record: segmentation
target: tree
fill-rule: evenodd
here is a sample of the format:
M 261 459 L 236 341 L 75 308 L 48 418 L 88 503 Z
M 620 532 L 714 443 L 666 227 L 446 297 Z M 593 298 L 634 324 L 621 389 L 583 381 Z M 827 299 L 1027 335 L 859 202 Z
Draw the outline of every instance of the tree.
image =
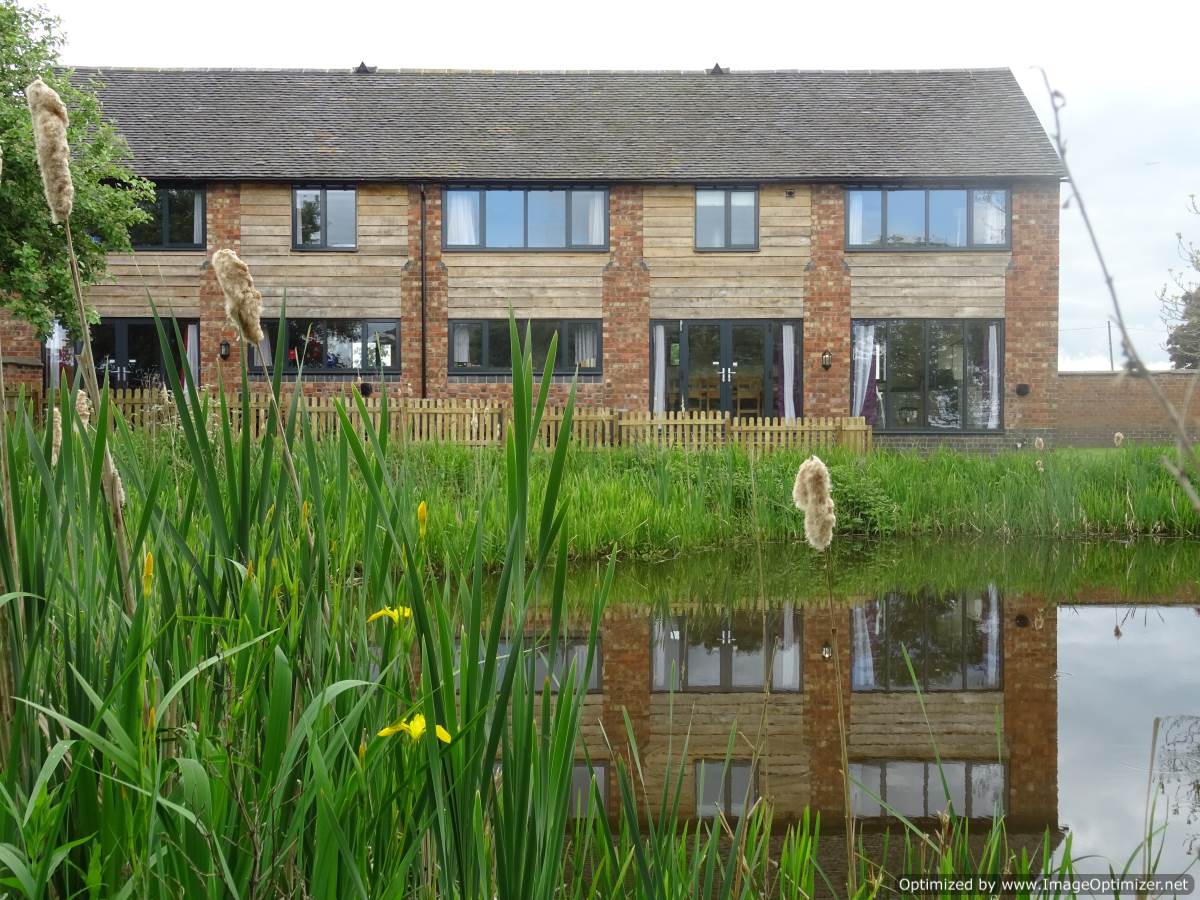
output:
M 1175 291 L 1165 288 L 1160 295 L 1162 307 L 1162 319 L 1170 330 L 1165 346 L 1175 369 L 1200 369 L 1200 284 L 1195 283 L 1195 276 L 1200 273 L 1200 246 L 1184 239 L 1183 234 L 1177 234 L 1179 254 L 1185 263 L 1184 271 L 1171 273 L 1175 286 Z M 1190 205 L 1191 212 L 1200 216 L 1200 205 L 1193 195 Z
M 59 20 L 40 7 L 24 8 L 12 0 L 0 0 L 0 147 L 3 153 L 3 169 L 0 175 L 0 304 L 44 334 L 56 318 L 69 327 L 75 322 L 68 261 L 62 227 L 51 224 L 36 159 L 30 117 L 24 94 L 25 86 L 39 77 L 59 92 L 70 113 L 69 140 L 73 151 L 72 174 L 76 193 L 72 223 L 83 284 L 96 284 L 106 278 L 106 253 L 130 250 L 128 227 L 149 218 L 142 207 L 153 200 L 153 185 L 132 173 L 129 147 L 113 125 L 104 120 L 94 84 L 82 84 L 57 63 L 62 40 Z

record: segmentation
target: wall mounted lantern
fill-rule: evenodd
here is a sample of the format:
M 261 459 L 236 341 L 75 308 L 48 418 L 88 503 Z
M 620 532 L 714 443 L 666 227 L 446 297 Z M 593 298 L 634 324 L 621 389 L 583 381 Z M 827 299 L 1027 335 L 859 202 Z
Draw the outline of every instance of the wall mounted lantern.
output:
M 833 356 L 830 349 L 826 349 L 821 356 L 821 364 L 824 370 L 828 370 L 831 368 L 833 360 Z
M 221 341 L 219 347 L 219 355 L 222 360 L 228 359 L 230 355 L 230 343 L 227 341 Z

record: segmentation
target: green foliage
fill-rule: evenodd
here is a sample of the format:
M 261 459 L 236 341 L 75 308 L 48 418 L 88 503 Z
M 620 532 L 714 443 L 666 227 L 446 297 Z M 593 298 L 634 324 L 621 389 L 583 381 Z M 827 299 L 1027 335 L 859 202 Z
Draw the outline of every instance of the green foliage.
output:
M 58 20 L 40 8 L 21 6 L 14 0 L 0 0 L 0 149 L 3 153 L 3 170 L 0 174 L 0 296 L 13 313 L 44 333 L 55 318 L 66 324 L 75 323 L 68 262 L 62 228 L 50 222 L 36 159 L 30 118 L 23 89 L 38 76 L 60 93 L 70 115 L 69 141 L 73 151 L 72 173 L 76 196 L 72 218 L 81 273 L 85 286 L 104 280 L 106 252 L 129 250 L 128 227 L 147 218 L 138 202 L 153 199 L 153 187 L 130 171 L 128 146 L 112 125 L 105 121 L 92 84 L 73 82 L 71 73 L 58 67 L 58 52 L 62 42 Z

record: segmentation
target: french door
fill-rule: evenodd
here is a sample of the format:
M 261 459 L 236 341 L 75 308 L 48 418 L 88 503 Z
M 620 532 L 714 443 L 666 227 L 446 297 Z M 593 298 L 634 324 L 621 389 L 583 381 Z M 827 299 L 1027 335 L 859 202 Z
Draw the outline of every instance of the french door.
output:
M 152 319 L 104 319 L 91 327 L 92 347 L 98 379 L 102 385 L 106 379 L 113 388 L 160 388 L 166 383 L 164 362 L 156 328 Z M 187 360 L 190 366 L 198 356 L 198 322 L 179 322 L 187 347 L 176 346 L 174 328 L 169 320 L 163 323 L 176 361 Z
M 674 410 L 720 411 L 740 416 L 794 416 L 799 414 L 800 342 L 800 323 L 795 320 L 677 320 L 652 323 L 651 344 L 652 382 L 652 411 Z

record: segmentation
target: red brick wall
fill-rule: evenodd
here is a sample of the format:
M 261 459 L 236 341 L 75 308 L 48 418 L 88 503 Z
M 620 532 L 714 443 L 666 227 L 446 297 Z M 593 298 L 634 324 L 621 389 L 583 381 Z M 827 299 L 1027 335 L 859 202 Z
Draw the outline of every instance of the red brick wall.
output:
M 1056 423 L 1057 401 L 1059 233 L 1060 195 L 1058 182 L 1016 183 L 1012 191 L 1012 264 L 1006 280 L 1005 303 L 1005 368 L 1004 423 L 1007 431 L 1018 435 L 1052 429 Z M 1022 397 L 1017 394 L 1018 384 L 1028 384 L 1030 393 Z
M 845 727 L 849 730 L 851 693 L 851 667 L 849 613 L 845 608 L 832 610 L 813 607 L 805 610 L 804 616 L 802 665 L 806 732 L 808 739 L 810 778 L 810 806 L 822 813 L 822 821 L 835 827 L 845 811 L 845 803 L 841 737 L 837 715 L 839 663 L 841 676 L 841 694 Z M 822 649 L 827 641 L 837 655 L 838 661 L 823 658 Z
M 6 309 L 0 308 L 0 351 L 3 355 L 5 384 L 10 389 L 18 385 L 40 387 L 43 383 L 42 342 L 31 325 L 15 317 Z
M 851 325 L 850 302 L 850 275 L 844 260 L 845 213 L 843 188 L 831 185 L 814 185 L 812 192 L 811 270 L 807 282 L 803 340 L 804 416 L 847 415 L 850 405 Z M 821 366 L 821 357 L 826 348 L 832 352 L 833 364 L 828 371 Z
M 1172 441 L 1174 436 L 1166 413 L 1156 399 L 1147 379 L 1120 374 L 1102 373 L 1063 373 L 1059 375 L 1057 441 L 1062 444 L 1076 446 L 1112 446 L 1114 434 L 1121 431 L 1127 441 L 1165 443 Z M 1169 372 L 1152 376 L 1172 403 L 1182 412 L 1188 390 L 1197 377 L 1197 373 Z M 1200 389 L 1191 401 L 1189 418 L 1193 439 L 1200 439 Z
M 1003 639 L 1004 737 L 1008 751 L 1008 786 L 1007 809 L 1010 826 L 1018 830 L 1027 827 L 1037 830 L 1057 828 L 1058 791 L 1057 786 L 1057 607 L 1037 597 L 1006 597 L 1004 605 Z
M 649 271 L 643 258 L 643 192 L 641 186 L 616 186 L 610 192 L 610 260 L 603 275 L 603 357 L 604 403 L 615 408 L 643 410 L 649 407 Z
M 202 275 L 200 293 L 200 384 L 215 385 L 222 382 L 228 387 L 240 382 L 238 335 L 225 316 L 224 297 L 211 264 L 212 255 L 218 250 L 227 248 L 241 253 L 241 189 L 238 183 L 209 183 L 206 196 L 207 259 Z M 219 348 L 222 341 L 229 341 L 230 353 L 228 360 L 220 360 Z
M 425 331 L 422 335 L 421 308 L 422 275 L 421 252 L 421 234 L 422 198 L 420 185 L 414 185 L 409 188 L 408 259 L 402 284 L 401 319 L 401 382 L 404 395 L 416 398 L 423 397 L 421 356 L 423 339 L 426 347 L 426 364 L 425 397 L 445 397 L 448 375 L 447 272 L 442 260 L 442 189 L 436 185 L 427 186 L 425 192 L 425 300 L 426 306 Z

